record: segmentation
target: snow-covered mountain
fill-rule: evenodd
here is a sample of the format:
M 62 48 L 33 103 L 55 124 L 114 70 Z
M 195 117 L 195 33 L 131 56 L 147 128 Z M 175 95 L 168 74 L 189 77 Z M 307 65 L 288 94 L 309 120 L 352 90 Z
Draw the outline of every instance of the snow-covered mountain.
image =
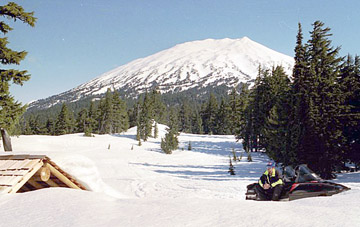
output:
M 208 39 L 200 41 L 186 42 L 144 58 L 138 59 L 103 74 L 96 78 L 73 89 L 57 95 L 31 103 L 30 107 L 46 108 L 65 101 L 70 102 L 77 101 L 86 97 L 102 94 L 106 92 L 108 88 L 119 90 L 125 93 L 128 97 L 135 96 L 146 91 L 148 89 L 156 86 L 162 93 L 175 92 L 180 92 L 195 88 L 214 87 L 225 85 L 228 87 L 233 87 L 241 82 L 248 83 L 252 81 L 256 78 L 259 65 L 263 67 L 270 68 L 281 64 L 290 75 L 294 62 L 293 58 L 275 51 L 253 41 L 247 37 L 239 39 L 222 39 L 220 40 Z

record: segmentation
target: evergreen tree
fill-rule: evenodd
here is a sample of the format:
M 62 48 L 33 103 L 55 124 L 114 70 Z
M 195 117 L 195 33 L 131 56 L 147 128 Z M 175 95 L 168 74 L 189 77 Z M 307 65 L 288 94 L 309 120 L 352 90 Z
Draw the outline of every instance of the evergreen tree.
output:
M 203 131 L 203 127 L 202 120 L 201 116 L 198 111 L 195 111 L 195 112 L 192 118 L 192 133 L 197 134 L 201 134 L 205 133 Z
M 286 152 L 287 144 L 287 138 L 289 117 L 290 107 L 290 88 L 291 90 L 290 82 L 282 67 L 277 67 L 271 71 L 272 73 L 268 81 L 271 95 L 269 101 L 272 105 L 270 111 L 266 115 L 265 126 L 264 124 L 262 132 L 263 138 L 263 143 L 264 147 L 270 158 L 271 158 L 277 162 L 281 162 L 286 165 L 289 164 L 288 155 Z
M 89 123 L 85 133 L 88 135 L 97 132 L 99 128 L 98 129 L 98 124 L 96 120 L 97 118 L 96 113 L 97 115 L 97 111 L 95 105 L 93 101 L 91 101 L 90 104 L 88 114 L 88 123 Z
M 64 103 L 62 106 L 62 108 L 58 116 L 55 126 L 55 135 L 62 135 L 67 134 L 71 132 L 72 124 L 71 116 L 66 104 Z
M 252 159 L 251 152 L 248 152 L 247 162 L 248 160 L 248 162 L 252 162 L 253 160 Z
M 76 120 L 76 132 L 85 132 L 86 128 L 88 127 L 87 125 L 89 124 L 88 119 L 88 110 L 84 108 L 83 110 L 79 112 Z
M 127 112 L 127 108 L 126 103 L 122 100 L 121 100 L 120 96 L 116 91 L 113 96 L 113 117 L 114 115 L 113 124 L 114 132 L 117 133 L 123 132 L 127 130 L 129 127 L 129 118 Z
M 177 111 L 173 109 L 170 110 L 169 121 L 169 129 L 168 127 L 167 132 L 165 135 L 165 139 L 164 137 L 161 141 L 161 149 L 167 154 L 171 154 L 174 149 L 175 151 L 178 147 L 178 138 L 177 138 L 179 134 L 178 131 L 178 122 Z
M 238 98 L 236 97 L 231 98 L 231 100 L 232 112 L 234 122 L 232 122 L 233 126 L 233 131 L 237 140 L 242 139 L 243 148 L 247 151 L 251 151 L 251 140 L 250 140 L 252 133 L 251 131 L 252 127 L 252 106 L 250 106 L 250 101 L 251 103 L 248 86 L 243 86 L 240 94 Z
M 231 110 L 230 107 L 223 97 L 218 111 L 216 119 L 215 134 L 222 135 L 227 135 L 231 134 L 231 129 L 230 114 Z
M 254 151 L 256 152 L 264 148 L 263 133 L 264 127 L 268 114 L 272 107 L 272 103 L 271 84 L 271 74 L 269 70 L 264 70 L 259 67 L 259 73 L 256 79 L 254 87 L 250 94 L 251 103 L 248 107 L 247 114 L 248 119 L 247 120 L 249 124 L 246 125 L 248 134 L 249 144 L 250 151 Z
M 202 118 L 204 129 L 204 133 L 207 134 L 214 134 L 215 131 L 216 133 L 216 121 L 218 110 L 218 103 L 216 98 L 214 94 L 212 93 L 211 93 L 208 101 L 204 107 L 203 105 L 202 114 Z
M 231 174 L 229 175 L 236 175 L 235 172 L 234 168 L 235 170 L 235 168 L 232 163 L 232 161 L 230 157 L 229 158 L 230 162 L 229 160 L 229 171 L 227 171 Z
M 166 123 L 166 118 L 167 114 L 166 107 L 162 99 L 161 94 L 157 89 L 156 87 L 155 89 L 153 89 L 150 95 L 150 100 L 152 108 L 152 119 L 157 122 L 160 123 Z
M 111 134 L 114 132 L 113 125 L 114 120 L 113 101 L 113 95 L 110 89 L 108 89 L 105 95 L 105 99 L 101 100 L 101 101 L 99 105 L 99 133 L 102 134 Z
M 40 121 L 39 116 L 31 116 L 28 121 L 29 121 L 29 127 L 31 131 L 32 136 L 33 135 L 36 135 L 45 134 L 44 129 L 41 124 Z
M 48 118 L 46 122 L 45 129 L 46 127 L 46 131 L 48 135 L 55 135 L 55 123 L 53 119 Z
M 308 54 L 306 48 L 303 44 L 303 38 L 302 27 L 300 23 L 298 25 L 298 33 L 296 38 L 295 57 L 295 64 L 293 70 L 292 78 L 293 82 L 292 84 L 292 88 L 290 92 L 290 105 L 289 120 L 287 128 L 288 133 L 287 138 L 286 153 L 288 158 L 284 164 L 290 164 L 295 165 L 299 163 L 298 157 L 298 151 L 300 148 L 300 141 L 303 137 L 305 132 L 305 128 L 303 124 L 306 118 L 307 106 L 306 97 L 308 97 L 307 92 L 306 84 L 305 83 L 307 74 L 306 73 L 308 69 L 308 62 L 307 64 Z
M 192 150 L 192 146 L 190 140 L 188 144 L 188 149 L 189 151 Z
M 184 102 L 183 100 L 181 107 L 179 115 L 180 121 L 180 128 L 179 128 L 181 132 L 189 133 L 192 132 L 192 113 L 191 108 L 188 102 L 185 100 Z
M 239 98 L 239 96 L 236 91 L 235 87 L 234 87 L 231 92 L 229 96 L 229 105 L 230 109 L 229 118 L 230 126 L 230 130 L 232 134 L 236 134 L 236 129 L 239 124 L 241 115 L 242 113 L 240 109 Z
M 159 123 L 155 122 L 154 131 L 154 138 L 158 138 L 158 134 L 159 132 L 158 128 L 158 124 Z
M 18 121 L 25 110 L 25 107 L 19 102 L 15 101 L 9 90 L 11 83 L 19 85 L 23 85 L 24 82 L 30 79 L 30 76 L 27 71 L 23 71 L 12 69 L 6 69 L 0 68 L 0 78 L 1 76 L 0 85 L 0 127 L 6 129 L 10 132 Z M 35 25 L 36 19 L 33 12 L 25 12 L 22 7 L 13 2 L 10 2 L 0 7 L 0 16 L 16 21 L 19 20 L 33 27 Z M 7 47 L 9 43 L 7 37 L 0 37 L 0 61 L 2 66 L 6 66 L 14 64 L 19 65 L 22 60 L 26 57 L 27 53 L 24 51 L 15 51 Z M 0 21 L 0 33 L 4 36 L 13 29 L 11 26 L 3 21 Z
M 355 60 L 348 54 L 346 61 L 342 64 L 340 74 L 339 81 L 344 99 L 343 107 L 341 117 L 341 124 L 343 132 L 345 139 L 343 145 L 346 151 L 344 157 L 344 161 L 349 162 L 349 161 L 355 163 L 357 169 L 360 164 L 360 58 L 356 55 Z
M 237 161 L 237 158 L 236 153 L 234 148 L 232 148 L 233 160 L 236 161 Z
M 152 130 L 154 111 L 154 107 L 151 99 L 148 93 L 145 93 L 145 95 L 143 103 L 140 114 L 140 121 L 141 135 L 140 133 L 141 138 L 145 141 L 147 141 L 148 137 L 152 136 Z
M 306 66 L 304 74 L 304 81 L 299 81 L 300 85 L 299 94 L 294 94 L 302 98 L 303 106 L 305 115 L 301 121 L 300 137 L 298 142 L 297 157 L 299 162 L 307 163 L 309 167 L 320 174 L 323 178 L 328 179 L 334 177 L 332 172 L 336 166 L 341 165 L 341 160 L 342 152 L 339 146 L 342 142 L 343 138 L 340 126 L 339 118 L 341 110 L 340 108 L 343 97 L 340 92 L 340 87 L 337 81 L 339 74 L 339 63 L 343 60 L 338 55 L 339 48 L 332 48 L 331 41 L 327 38 L 332 35 L 329 34 L 330 28 L 323 28 L 324 24 L 317 20 L 313 25 L 313 29 L 310 33 L 311 37 L 307 44 L 305 58 Z M 298 77 L 298 74 L 293 77 Z

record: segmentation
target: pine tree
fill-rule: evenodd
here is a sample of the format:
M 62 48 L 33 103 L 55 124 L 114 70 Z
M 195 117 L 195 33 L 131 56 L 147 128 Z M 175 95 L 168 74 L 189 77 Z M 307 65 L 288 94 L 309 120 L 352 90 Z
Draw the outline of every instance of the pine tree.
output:
M 71 132 L 72 124 L 69 110 L 68 109 L 66 104 L 64 103 L 62 106 L 62 108 L 58 116 L 55 126 L 55 135 L 62 135 L 67 134 Z
M 236 175 L 235 172 L 234 168 L 235 170 L 235 168 L 232 163 L 230 156 L 229 159 L 230 160 L 229 163 L 229 171 L 227 171 L 231 174 L 229 175 Z
M 190 140 L 188 144 L 188 149 L 189 151 L 192 150 L 192 146 Z
M 344 137 L 345 138 L 343 146 L 344 146 L 346 151 L 344 158 L 344 162 L 351 162 L 355 163 L 357 169 L 360 164 L 360 57 L 356 56 L 354 60 L 349 54 L 346 60 L 341 67 L 339 81 L 344 99 L 343 107 L 341 117 L 340 119 Z
M 186 100 L 182 102 L 182 104 L 179 115 L 180 121 L 180 128 L 179 128 L 181 132 L 189 133 L 192 132 L 192 113 L 191 108 L 188 102 Z
M 192 133 L 197 134 L 201 134 L 205 133 L 203 131 L 203 127 L 202 120 L 201 116 L 198 111 L 195 111 L 195 112 L 192 118 Z
M 139 141 L 139 147 L 141 143 L 141 139 L 143 132 L 143 130 L 141 122 L 141 117 L 140 119 L 141 113 L 141 103 L 138 101 L 135 108 L 136 108 L 136 125 L 137 129 L 136 140 Z
M 307 89 L 305 84 L 306 78 L 306 72 L 308 68 L 307 57 L 308 59 L 306 47 L 303 44 L 303 38 L 302 27 L 300 23 L 298 25 L 298 31 L 296 44 L 295 51 L 295 64 L 293 70 L 292 78 L 293 82 L 291 91 L 290 92 L 290 105 L 289 120 L 287 128 L 287 138 L 286 153 L 289 160 L 283 164 L 290 164 L 295 165 L 300 162 L 298 158 L 298 152 L 300 148 L 300 142 L 303 137 L 305 132 L 305 128 L 303 124 L 306 118 L 306 111 L 307 107 L 306 97 L 308 97 L 307 93 Z
M 237 161 L 237 158 L 236 153 L 234 148 L 232 148 L 233 160 L 236 161 Z
M 159 131 L 157 122 L 155 122 L 154 131 L 154 138 L 158 138 Z
M 78 114 L 76 121 L 76 132 L 85 132 L 86 129 L 88 124 L 89 124 L 88 119 L 88 110 L 84 108 L 84 109 L 81 110 Z
M 93 101 L 91 101 L 88 113 L 88 122 L 89 124 L 86 130 L 85 134 L 87 134 L 87 136 L 92 135 L 90 134 L 97 132 L 99 128 L 98 129 L 98 124 L 96 120 L 97 118 L 96 113 L 97 115 L 97 111 L 95 105 Z
M 151 98 L 148 93 L 146 93 L 144 99 L 140 120 L 142 128 L 143 128 L 142 133 L 143 131 L 142 138 L 145 142 L 151 135 L 152 137 L 152 130 L 154 111 L 154 107 Z
M 29 125 L 31 132 L 31 134 L 36 135 L 46 134 L 45 133 L 45 131 L 43 127 L 40 122 L 39 116 L 30 116 L 29 120 L 27 121 L 29 121 Z
M 249 141 L 247 146 L 249 147 L 250 151 L 254 151 L 256 152 L 264 148 L 263 133 L 264 127 L 268 114 L 271 109 L 273 104 L 271 98 L 272 97 L 271 90 L 271 74 L 268 69 L 264 70 L 259 67 L 259 73 L 255 81 L 254 87 L 249 95 L 251 100 L 251 103 L 246 111 L 247 117 L 246 132 L 247 130 L 246 136 Z
M 251 103 L 248 86 L 242 86 L 241 92 L 238 98 L 236 97 L 232 98 L 232 115 L 236 115 L 235 116 L 231 118 L 236 121 L 232 122 L 233 126 L 233 133 L 234 133 L 237 140 L 238 140 L 242 139 L 242 143 L 245 150 L 247 151 L 251 150 L 251 144 L 250 140 L 252 133 L 251 134 L 252 124 L 252 106 L 250 106 L 250 101 Z
M 19 121 L 20 117 L 25 110 L 25 107 L 20 103 L 14 100 L 9 91 L 11 83 L 19 85 L 23 85 L 24 82 L 30 79 L 30 75 L 26 70 L 22 71 L 14 69 L 4 69 L 0 68 L 0 74 L 1 78 L 0 83 L 0 127 L 7 129 L 10 133 L 15 124 Z M 13 2 L 10 2 L 0 7 L 0 16 L 16 21 L 19 20 L 26 24 L 34 27 L 36 20 L 34 16 L 34 12 L 25 12 L 22 7 Z M 13 51 L 6 46 L 9 44 L 7 37 L 0 37 L 0 60 L 1 64 L 7 67 L 14 64 L 19 65 L 22 60 L 27 56 L 27 52 L 23 51 Z M 0 21 L 0 31 L 4 36 L 13 29 L 3 21 Z
M 114 92 L 112 101 L 113 103 L 113 128 L 115 133 L 120 133 L 126 131 L 129 127 L 129 118 L 128 116 L 126 102 L 125 102 L 121 99 L 119 94 L 116 92 Z
M 45 124 L 46 130 L 48 135 L 55 135 L 55 121 L 54 123 L 53 119 L 48 118 L 46 122 L 46 126 Z
M 215 131 L 216 133 L 216 124 L 218 109 L 218 103 L 216 98 L 214 94 L 212 93 L 211 92 L 208 102 L 203 106 L 202 113 L 202 120 L 204 127 L 204 133 L 207 134 L 214 134 Z
M 332 172 L 336 166 L 341 165 L 341 160 L 342 152 L 339 146 L 342 142 L 343 138 L 340 127 L 339 118 L 341 110 L 340 108 L 342 100 L 340 89 L 337 79 L 339 75 L 339 64 L 343 58 L 338 57 L 339 48 L 332 48 L 331 41 L 327 38 L 332 35 L 329 34 L 330 28 L 323 28 L 324 24 L 317 20 L 313 25 L 313 29 L 310 33 L 311 37 L 307 44 L 305 58 L 306 66 L 304 74 L 304 81 L 301 81 L 300 89 L 299 93 L 294 95 L 302 97 L 304 111 L 305 115 L 301 121 L 300 137 L 298 142 L 297 157 L 299 162 L 307 163 L 309 167 L 326 179 L 334 177 Z M 298 78 L 298 75 L 293 76 Z
M 102 134 L 111 134 L 114 132 L 113 125 L 114 120 L 113 103 L 113 95 L 110 89 L 108 89 L 105 95 L 105 99 L 101 100 L 100 104 L 99 105 L 99 133 Z
M 239 124 L 241 115 L 241 113 L 239 101 L 239 96 L 236 91 L 235 87 L 234 87 L 231 92 L 229 96 L 229 105 L 230 111 L 229 116 L 230 130 L 232 134 L 236 134 L 236 129 Z
M 150 100 L 152 108 L 152 119 L 157 122 L 160 123 L 166 123 L 166 118 L 167 114 L 166 107 L 162 99 L 161 94 L 156 87 L 155 89 L 153 89 L 150 95 Z
M 215 130 L 215 134 L 222 135 L 227 135 L 231 134 L 231 129 L 230 114 L 231 110 L 229 105 L 224 98 L 222 98 L 220 106 L 217 113 Z
M 247 162 L 248 160 L 248 162 L 252 162 L 253 160 L 252 159 L 251 152 L 248 152 Z
M 288 121 L 289 123 L 290 103 L 289 101 L 290 97 L 290 88 L 291 90 L 290 82 L 282 67 L 279 66 L 272 70 L 271 76 L 269 78 L 268 83 L 270 90 L 269 102 L 271 103 L 271 109 L 265 114 L 266 118 L 265 123 L 263 127 L 262 133 L 263 139 L 263 145 L 269 157 L 277 162 L 281 162 L 285 164 L 285 165 L 289 164 L 288 155 L 286 152 L 287 145 Z
M 178 147 L 178 138 L 177 138 L 179 134 L 178 131 L 178 119 L 177 114 L 176 116 L 177 111 L 173 109 L 170 110 L 169 123 L 169 129 L 168 127 L 167 132 L 165 135 L 165 139 L 164 137 L 161 141 L 161 149 L 167 154 L 171 154 L 174 149 L 175 151 Z

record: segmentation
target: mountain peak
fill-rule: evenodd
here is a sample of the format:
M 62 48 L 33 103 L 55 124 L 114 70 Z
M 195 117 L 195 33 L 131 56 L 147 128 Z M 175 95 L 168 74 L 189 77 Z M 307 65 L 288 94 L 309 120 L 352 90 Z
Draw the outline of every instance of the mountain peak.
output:
M 245 36 L 239 39 L 207 39 L 182 43 L 144 58 L 138 59 L 105 73 L 94 79 L 71 90 L 49 98 L 32 103 L 31 106 L 41 106 L 45 107 L 66 101 L 67 102 L 73 102 L 88 96 L 99 95 L 105 93 L 108 88 L 113 89 L 120 90 L 128 96 L 136 96 L 155 86 L 163 93 L 174 92 L 180 92 L 191 89 L 207 87 L 208 86 L 215 87 L 223 85 L 228 87 L 232 87 L 241 82 L 248 83 L 252 81 L 256 78 L 259 65 L 265 68 L 270 68 L 278 65 L 282 65 L 287 73 L 290 75 L 294 62 L 293 58 L 270 49 L 256 42 Z

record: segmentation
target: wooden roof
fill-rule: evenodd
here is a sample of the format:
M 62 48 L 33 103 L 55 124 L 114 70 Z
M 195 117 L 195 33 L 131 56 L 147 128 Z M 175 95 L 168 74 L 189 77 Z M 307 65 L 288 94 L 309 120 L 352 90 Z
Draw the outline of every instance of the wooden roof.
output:
M 46 156 L 44 155 L 0 155 L 0 193 L 11 193 L 31 191 L 43 188 L 54 187 L 65 187 L 86 190 L 86 188 L 77 181 L 70 175 L 64 171 Z

